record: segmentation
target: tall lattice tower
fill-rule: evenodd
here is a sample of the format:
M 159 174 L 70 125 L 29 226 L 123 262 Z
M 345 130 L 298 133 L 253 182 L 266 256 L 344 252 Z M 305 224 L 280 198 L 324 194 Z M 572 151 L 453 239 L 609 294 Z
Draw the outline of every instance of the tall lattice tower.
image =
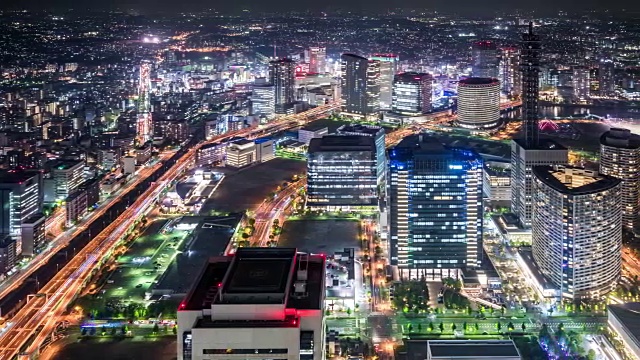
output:
M 522 35 L 521 52 L 520 70 L 522 74 L 522 105 L 524 128 L 524 137 L 526 146 L 530 148 L 535 148 L 539 142 L 538 125 L 538 108 L 539 86 L 540 57 L 541 45 L 541 41 L 538 35 L 533 33 L 533 23 L 530 22 L 528 32 Z

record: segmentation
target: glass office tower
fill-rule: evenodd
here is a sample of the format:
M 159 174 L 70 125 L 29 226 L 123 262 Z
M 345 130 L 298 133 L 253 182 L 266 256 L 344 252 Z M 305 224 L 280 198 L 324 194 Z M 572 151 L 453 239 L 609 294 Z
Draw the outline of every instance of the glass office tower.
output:
M 311 140 L 308 151 L 307 178 L 307 207 L 314 209 L 351 211 L 356 210 L 375 210 L 378 205 L 378 184 L 376 146 L 374 137 L 354 135 L 330 135 Z
M 405 137 L 396 147 L 389 150 L 389 178 L 388 182 L 390 258 L 392 265 L 397 266 L 401 277 L 435 279 L 458 276 L 461 269 L 480 266 L 482 259 L 482 175 L 483 161 L 478 154 L 470 150 L 445 147 L 436 139 L 421 135 Z

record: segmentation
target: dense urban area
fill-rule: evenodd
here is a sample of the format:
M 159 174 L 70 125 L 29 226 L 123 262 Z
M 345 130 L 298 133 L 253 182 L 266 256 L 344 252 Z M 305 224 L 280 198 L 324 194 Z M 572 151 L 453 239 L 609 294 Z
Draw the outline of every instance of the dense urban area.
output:
M 569 359 L 640 360 L 640 13 L 560 13 L 548 18 L 520 11 L 482 19 L 415 10 L 363 15 L 350 12 L 255 14 L 247 9 L 234 16 L 211 12 L 141 15 L 131 12 L 0 11 L 0 359 L 307 360 Z

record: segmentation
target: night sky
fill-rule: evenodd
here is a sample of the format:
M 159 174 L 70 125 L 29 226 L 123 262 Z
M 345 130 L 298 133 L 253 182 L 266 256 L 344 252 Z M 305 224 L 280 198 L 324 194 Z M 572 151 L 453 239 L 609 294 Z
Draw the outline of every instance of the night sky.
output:
M 323 11 L 340 10 L 376 12 L 385 12 L 391 9 L 403 8 L 408 9 L 425 9 L 455 13 L 467 16 L 478 16 L 493 15 L 499 12 L 508 14 L 518 10 L 525 11 L 535 10 L 538 15 L 554 15 L 559 9 L 573 14 L 588 10 L 605 11 L 612 13 L 632 12 L 640 15 L 640 0 L 532 0 L 528 1 L 500 0 L 348 0 L 209 0 L 109 0 L 97 1 L 75 0 L 0 0 L 0 8 L 11 9 L 52 10 L 62 11 L 70 9 L 79 10 L 128 10 L 143 13 L 149 13 L 169 11 L 195 11 L 205 9 L 213 9 L 227 13 L 238 13 L 245 9 L 255 12 L 272 11 Z

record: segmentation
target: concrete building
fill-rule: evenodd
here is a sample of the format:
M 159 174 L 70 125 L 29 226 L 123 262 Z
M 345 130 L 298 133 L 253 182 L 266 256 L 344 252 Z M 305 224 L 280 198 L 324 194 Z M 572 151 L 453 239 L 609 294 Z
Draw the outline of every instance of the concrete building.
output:
M 574 95 L 577 100 L 587 100 L 590 96 L 590 69 L 585 66 L 573 66 L 572 84 L 573 84 Z
M 22 255 L 28 256 L 32 256 L 38 253 L 44 249 L 46 245 L 46 232 L 45 223 L 46 218 L 42 213 L 38 213 L 28 218 L 22 223 L 21 240 L 21 245 Z
M 0 274 L 5 274 L 16 266 L 18 256 L 20 251 L 18 242 L 15 237 L 9 235 L 5 235 L 0 242 Z
M 135 173 L 136 169 L 136 158 L 132 156 L 126 156 L 121 158 L 123 171 L 127 175 Z
M 354 135 L 331 135 L 320 138 L 312 139 L 308 150 L 307 173 L 307 206 L 314 209 L 351 211 L 356 210 L 371 210 L 377 208 L 379 195 L 378 188 L 377 159 L 375 142 L 374 137 Z
M 249 357 L 258 360 L 276 359 L 297 360 L 323 360 L 325 351 L 324 299 L 325 295 L 325 256 L 297 253 L 296 249 L 284 248 L 239 248 L 233 256 L 211 258 L 187 296 L 178 307 L 177 360 L 202 360 L 245 359 Z
M 621 180 L 620 190 L 621 194 L 622 216 L 623 226 L 630 230 L 640 231 L 640 136 L 632 133 L 630 130 L 621 128 L 612 128 L 603 134 L 600 139 L 600 173 L 614 177 Z
M 512 340 L 407 340 L 403 350 L 396 353 L 396 360 L 503 360 L 523 360 L 515 344 Z
M 356 125 L 343 125 L 337 129 L 337 134 L 342 135 L 350 135 L 369 136 L 374 137 L 376 149 L 376 159 L 378 168 L 377 171 L 379 184 L 382 184 L 386 179 L 386 171 L 387 167 L 386 154 L 385 131 L 383 127 L 371 125 L 354 124 Z
M 87 197 L 87 193 L 86 189 L 80 189 L 66 198 L 65 204 L 66 214 L 66 226 L 70 227 L 74 225 L 86 214 L 88 207 Z
M 274 159 L 275 157 L 274 143 L 272 139 L 268 138 L 261 138 L 255 140 L 256 162 L 265 162 Z
M 166 142 L 172 142 L 181 143 L 189 139 L 190 134 L 190 130 L 189 125 L 186 119 L 159 119 L 154 121 L 153 129 L 154 137 L 159 138 Z
M 329 133 L 328 127 L 324 126 L 308 125 L 298 130 L 298 141 L 307 145 L 309 145 L 310 141 L 315 138 L 319 138 L 324 136 Z
M 559 165 L 555 166 L 537 166 L 533 168 L 534 186 L 532 233 L 532 250 L 535 261 L 543 274 L 558 288 L 563 299 L 600 299 L 616 287 L 621 274 L 622 236 L 622 215 L 620 203 L 620 180 L 606 175 L 601 175 L 594 171 Z
M 457 106 L 458 122 L 459 126 L 470 129 L 485 130 L 491 129 L 497 127 L 500 123 L 500 82 L 494 78 L 468 78 L 459 81 L 458 88 L 458 99 Z
M 201 167 L 212 166 L 221 164 L 224 160 L 226 155 L 226 149 L 228 144 L 224 143 L 212 143 L 210 144 L 206 144 L 197 149 L 196 154 L 196 166 Z
M 623 345 L 622 358 L 631 359 L 640 359 L 640 329 L 637 324 L 640 324 L 640 303 L 634 302 L 621 304 L 612 304 L 607 306 L 608 326 L 608 330 L 613 339 L 619 342 Z
M 53 164 L 51 170 L 51 176 L 53 180 L 54 192 L 54 198 L 57 200 L 63 200 L 78 189 L 84 182 L 84 172 L 85 160 L 79 160 L 77 161 L 58 161 Z
M 399 144 L 389 150 L 389 169 L 387 195 L 389 210 L 389 248 L 391 266 L 397 266 L 401 278 L 414 278 L 439 279 L 447 277 L 459 278 L 460 269 L 478 267 L 482 262 L 482 231 L 483 227 L 482 184 L 483 160 L 478 154 L 470 150 L 446 147 L 436 139 L 421 135 L 405 137 Z
M 309 47 L 309 74 L 324 74 L 326 71 L 326 47 Z
M 341 57 L 341 99 L 342 111 L 350 114 L 364 116 L 373 116 L 379 110 L 380 100 L 380 62 L 376 61 L 371 62 L 366 58 L 357 55 L 349 54 L 343 54 Z
M 519 70 L 520 62 L 520 50 L 516 47 L 504 47 L 500 49 L 500 57 L 499 78 L 500 80 L 502 93 L 510 97 L 520 97 L 522 90 L 522 81 L 521 74 Z
M 104 149 L 97 149 L 97 165 L 105 171 L 109 171 L 114 168 L 118 167 L 120 165 L 121 153 L 121 149 L 117 148 L 108 148 Z
M 395 75 L 392 88 L 392 101 L 391 110 L 396 113 L 411 116 L 417 116 L 425 114 L 431 111 L 432 89 L 432 83 L 433 79 L 430 74 L 413 72 L 408 72 Z
M 226 150 L 226 160 L 225 165 L 228 166 L 238 168 L 244 167 L 254 163 L 256 160 L 256 147 L 254 142 L 249 140 L 244 139 L 240 139 L 234 141 L 229 144 Z
M 487 161 L 483 168 L 483 191 L 486 198 L 492 205 L 510 207 L 511 201 L 511 175 L 509 163 L 495 162 L 491 162 Z

